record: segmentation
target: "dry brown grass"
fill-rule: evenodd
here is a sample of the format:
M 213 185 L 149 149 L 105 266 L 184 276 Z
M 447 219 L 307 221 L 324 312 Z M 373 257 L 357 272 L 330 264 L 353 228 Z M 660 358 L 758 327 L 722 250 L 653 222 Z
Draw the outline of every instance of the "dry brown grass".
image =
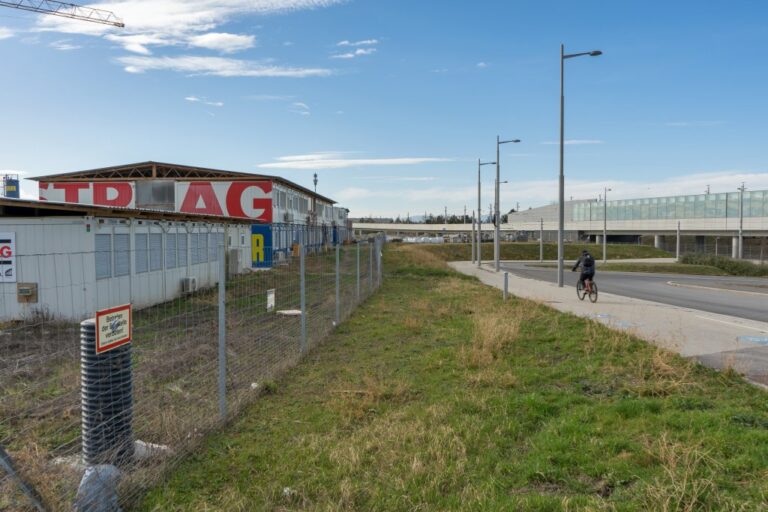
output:
M 695 365 L 693 361 L 681 357 L 665 349 L 658 348 L 648 356 L 644 357 L 639 356 L 631 379 L 626 388 L 639 396 L 652 396 L 661 397 L 702 387 L 693 374 Z
M 376 412 L 377 407 L 386 402 L 400 404 L 406 402 L 412 394 L 411 386 L 406 381 L 395 379 L 388 379 L 380 375 L 365 374 L 358 380 L 345 379 L 332 386 L 329 392 L 330 396 L 330 405 L 336 409 L 346 420 L 359 421 Z
M 474 319 L 474 332 L 470 348 L 463 347 L 460 351 L 460 357 L 469 368 L 477 369 L 486 367 L 502 356 L 504 350 L 518 338 L 521 324 L 519 316 L 510 315 L 504 310 L 493 310 L 477 315 Z
M 737 510 L 735 506 L 719 497 L 714 479 L 715 473 L 722 468 L 701 446 L 688 446 L 670 439 L 667 433 L 663 433 L 658 439 L 646 439 L 646 453 L 652 460 L 663 468 L 663 476 L 655 479 L 643 488 L 644 498 L 649 510 L 664 512 L 692 512 L 698 510 Z
M 393 246 L 390 250 L 397 253 L 397 257 L 402 261 L 402 266 L 415 266 L 419 267 L 447 269 L 448 265 L 443 258 L 421 247 L 414 245 L 401 245 L 397 246 Z

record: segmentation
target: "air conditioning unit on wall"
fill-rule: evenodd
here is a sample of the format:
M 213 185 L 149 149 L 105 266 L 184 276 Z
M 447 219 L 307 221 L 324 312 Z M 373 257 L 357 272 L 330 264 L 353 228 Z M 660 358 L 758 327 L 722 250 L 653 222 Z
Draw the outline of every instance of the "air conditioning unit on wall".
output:
M 182 279 L 182 293 L 192 293 L 198 290 L 198 285 L 196 277 L 186 277 Z

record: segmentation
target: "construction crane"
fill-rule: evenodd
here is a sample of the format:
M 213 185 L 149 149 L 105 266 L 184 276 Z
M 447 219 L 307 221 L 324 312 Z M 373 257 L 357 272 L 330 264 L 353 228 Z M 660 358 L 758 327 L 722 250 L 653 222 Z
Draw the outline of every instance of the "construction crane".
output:
M 122 28 L 125 26 L 122 20 L 110 11 L 81 6 L 74 4 L 48 0 L 28 0 L 6 1 L 0 0 L 0 6 L 53 15 L 78 20 L 114 26 Z

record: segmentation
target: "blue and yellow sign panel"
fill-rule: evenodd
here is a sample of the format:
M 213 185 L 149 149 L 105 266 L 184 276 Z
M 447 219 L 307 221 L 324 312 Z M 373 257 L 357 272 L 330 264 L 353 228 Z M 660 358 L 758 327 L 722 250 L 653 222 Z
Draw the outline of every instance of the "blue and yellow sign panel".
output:
M 272 225 L 252 225 L 251 244 L 252 268 L 272 268 L 273 245 L 272 240 Z

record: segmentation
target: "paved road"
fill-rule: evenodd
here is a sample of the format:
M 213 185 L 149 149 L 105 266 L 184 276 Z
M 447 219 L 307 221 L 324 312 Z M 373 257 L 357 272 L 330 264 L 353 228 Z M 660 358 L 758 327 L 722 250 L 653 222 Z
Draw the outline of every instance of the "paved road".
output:
M 768 279 L 707 276 L 695 276 L 675 274 L 662 274 L 615 272 L 600 272 L 598 267 L 597 281 L 600 291 L 630 297 L 647 300 L 763 322 L 768 321 Z M 506 271 L 524 277 L 556 283 L 556 268 L 543 268 L 524 263 L 504 262 L 501 267 Z M 572 273 L 567 266 L 565 274 L 565 285 L 575 289 L 578 273 Z

